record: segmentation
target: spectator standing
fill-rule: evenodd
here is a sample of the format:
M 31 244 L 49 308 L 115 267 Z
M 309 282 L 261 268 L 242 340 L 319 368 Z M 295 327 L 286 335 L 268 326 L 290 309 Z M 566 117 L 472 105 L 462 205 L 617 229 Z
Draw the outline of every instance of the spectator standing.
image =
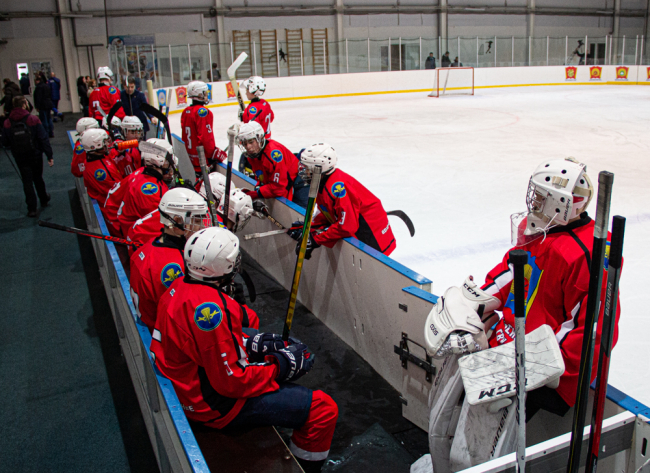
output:
M 54 165 L 52 149 L 45 129 L 37 117 L 29 113 L 29 105 L 27 99 L 23 96 L 18 96 L 13 98 L 12 109 L 8 119 L 4 121 L 2 137 L 3 144 L 10 148 L 19 169 L 28 208 L 27 217 L 37 217 L 37 194 L 42 207 L 46 207 L 50 200 L 50 196 L 47 192 L 43 178 L 43 152 L 47 156 L 50 167 Z
M 60 79 L 56 77 L 55 72 L 50 72 L 50 78 L 47 82 L 50 89 L 53 107 L 52 109 L 56 117 L 60 118 L 63 122 L 64 116 L 58 109 L 58 105 L 60 100 L 60 96 L 61 84 Z
M 30 95 L 31 93 L 30 88 L 31 86 L 29 78 L 27 74 L 23 73 L 22 73 L 19 81 L 20 83 L 20 88 L 23 96 Z
M 88 90 L 85 77 L 81 76 L 77 79 L 77 87 L 80 104 L 84 118 L 88 116 L 88 109 L 89 103 L 88 94 Z
M 446 51 L 441 60 L 441 67 L 450 67 L 451 65 L 451 61 L 449 57 L 449 51 Z
M 46 131 L 50 138 L 54 137 L 53 130 L 53 124 L 51 114 L 53 106 L 50 89 L 45 81 L 43 75 L 38 75 L 36 78 L 36 86 L 34 92 L 34 105 L 39 113 L 39 117 Z
M 222 80 L 221 79 L 221 75 L 217 63 L 212 63 L 212 76 L 211 80 L 214 82 Z
M 454 61 L 451 65 L 451 67 L 461 67 L 464 65 L 461 63 L 459 63 L 459 58 L 457 57 L 455 57 Z
M 436 61 L 432 51 L 426 59 L 425 64 L 425 69 L 435 69 L 436 67 Z
M 128 77 L 126 89 L 121 92 L 121 97 L 122 107 L 127 115 L 135 116 L 143 123 L 143 131 L 145 135 L 149 130 L 149 126 L 147 116 L 140 108 L 141 104 L 148 103 L 146 97 L 143 92 L 137 90 L 136 81 L 135 77 Z
M 18 85 L 12 81 L 8 78 L 3 79 L 3 92 L 4 96 L 0 101 L 0 105 L 4 105 L 4 113 L 5 117 L 8 117 L 12 109 L 13 98 L 21 95 L 21 91 Z

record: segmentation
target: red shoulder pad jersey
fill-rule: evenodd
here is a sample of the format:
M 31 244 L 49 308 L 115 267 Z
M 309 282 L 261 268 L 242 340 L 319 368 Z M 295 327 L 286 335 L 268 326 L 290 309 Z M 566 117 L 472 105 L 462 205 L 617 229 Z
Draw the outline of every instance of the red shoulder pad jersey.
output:
M 210 166 L 215 160 L 222 161 L 225 155 L 215 144 L 213 128 L 213 114 L 209 109 L 202 105 L 189 105 L 181 114 L 182 139 L 185 145 L 190 160 L 194 168 L 195 172 L 201 172 L 199 164 L 197 146 L 203 146 L 205 151 L 206 160 Z
M 113 160 L 123 176 L 127 176 L 133 173 L 138 168 L 142 167 L 141 160 L 141 155 L 139 149 L 135 148 L 131 148 L 133 149 L 128 149 L 121 152 L 116 152 L 113 156 Z
M 83 177 L 83 173 L 85 168 L 86 158 L 86 154 L 84 149 L 79 140 L 77 140 L 73 149 L 73 153 L 71 167 L 71 172 L 74 176 L 79 178 Z
M 130 285 L 132 298 L 138 315 L 142 321 L 152 333 L 155 325 L 158 302 L 163 294 L 171 285 L 175 279 L 184 275 L 183 246 L 170 239 L 161 237 L 153 239 L 134 252 L 130 259 Z
M 274 119 L 274 114 L 268 102 L 263 99 L 254 98 L 244 111 L 242 118 L 243 123 L 247 123 L 251 121 L 256 121 L 261 125 L 265 132 L 265 138 L 270 141 L 271 137 L 271 123 Z
M 87 189 L 89 196 L 97 201 L 101 206 L 105 201 L 108 193 L 113 186 L 122 179 L 122 176 L 112 160 L 107 156 L 100 158 L 87 157 L 83 176 L 85 185 Z
M 267 198 L 285 197 L 291 201 L 293 194 L 293 184 L 298 174 L 298 168 L 299 164 L 298 160 L 293 153 L 284 146 L 278 142 L 273 140 L 268 140 L 260 155 L 256 158 L 249 157 L 248 160 L 259 184 L 258 197 Z
M 379 199 L 355 179 L 338 168 L 331 175 L 327 176 L 325 183 L 321 185 L 316 199 L 320 212 L 314 219 L 313 224 L 314 229 L 326 227 L 326 230 L 320 233 L 313 232 L 313 238 L 316 243 L 331 248 L 339 239 L 353 237 L 386 255 L 390 255 L 396 247 L 396 242 L 385 211 Z
M 107 195 L 106 199 L 103 206 L 103 213 L 106 219 L 114 224 L 115 229 L 123 236 L 119 223 L 118 217 L 122 207 L 124 198 L 128 190 L 131 183 L 145 168 L 139 168 L 131 174 L 125 177 L 113 186 Z
M 152 335 L 151 352 L 161 373 L 171 380 L 187 417 L 215 428 L 223 428 L 239 413 L 247 399 L 278 390 L 279 386 L 275 380 L 278 370 L 276 363 L 261 363 L 249 364 L 243 340 L 242 328 L 254 313 L 249 307 L 239 304 L 214 286 L 196 281 L 186 276 L 175 280 L 159 301 L 155 328 Z
M 129 229 L 134 225 L 136 221 L 157 208 L 163 195 L 167 192 L 168 188 L 167 184 L 162 179 L 162 175 L 151 169 L 145 167 L 142 173 L 138 174 L 130 184 L 129 188 L 125 194 L 121 211 L 118 216 L 119 223 L 123 234 L 128 234 Z
M 104 115 L 108 115 L 111 109 L 116 102 L 120 101 L 120 91 L 114 86 L 109 86 L 105 84 L 101 84 L 93 90 L 89 98 L 89 116 L 101 121 Z M 125 111 L 120 107 L 114 115 L 122 120 L 125 116 Z M 101 110 L 105 113 L 103 114 L 99 111 Z
M 527 299 L 526 318 L 526 333 L 530 332 L 547 323 L 554 331 L 563 356 L 565 367 L 557 392 L 569 406 L 574 406 L 577 387 L 589 282 L 589 270 L 593 244 L 594 222 L 584 213 L 581 219 L 568 225 L 551 229 L 545 239 L 541 237 L 519 248 L 528 252 L 528 263 L 525 269 Z M 483 290 L 501 300 L 499 310 L 504 316 L 497 324 L 490 339 L 490 345 L 495 346 L 514 340 L 514 294 L 512 269 L 508 264 L 508 252 L 502 261 L 488 273 Z M 596 378 L 601 332 L 600 324 L 597 331 L 591 382 Z M 614 344 L 617 340 L 620 303 L 617 308 Z M 606 285 L 606 273 L 602 283 L 601 300 L 604 296 Z M 608 240 L 606 254 L 610 253 Z M 600 314 L 601 318 L 604 307 L 602 303 Z
M 160 214 L 158 209 L 156 209 L 135 222 L 133 226 L 127 231 L 126 239 L 143 245 L 155 238 L 161 235 L 163 229 L 163 225 L 160 221 Z M 129 256 L 134 253 L 133 247 L 129 246 Z

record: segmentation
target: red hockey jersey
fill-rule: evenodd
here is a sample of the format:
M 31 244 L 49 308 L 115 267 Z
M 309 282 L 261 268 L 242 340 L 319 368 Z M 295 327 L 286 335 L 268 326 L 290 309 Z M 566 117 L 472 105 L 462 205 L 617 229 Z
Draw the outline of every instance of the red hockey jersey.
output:
M 528 263 L 525 270 L 527 300 L 526 315 L 526 333 L 530 332 L 547 323 L 554 331 L 559 342 L 565 365 L 565 371 L 556 390 L 569 406 L 574 406 L 577 387 L 585 317 L 594 229 L 594 221 L 583 212 L 581 219 L 565 226 L 559 226 L 550 230 L 545 239 L 541 237 L 519 248 L 528 252 Z M 514 340 L 514 302 L 513 273 L 508 264 L 508 252 L 500 263 L 488 273 L 483 290 L 502 301 L 499 309 L 503 315 L 490 338 L 490 345 L 495 346 Z M 591 380 L 596 377 L 601 330 L 598 326 Z M 614 345 L 618 337 L 619 304 L 617 308 Z M 607 280 L 605 275 L 602 286 L 601 299 L 604 295 Z M 609 252 L 609 241 L 605 251 Z M 604 307 L 602 303 L 600 318 Z
M 163 229 L 163 225 L 160 221 L 160 214 L 158 209 L 156 209 L 135 222 L 133 226 L 127 231 L 126 239 L 143 245 L 160 235 Z M 133 254 L 133 248 L 129 245 L 129 255 Z
M 195 172 L 200 173 L 201 169 L 199 165 L 197 146 L 203 146 L 205 151 L 206 160 L 209 166 L 216 161 L 223 162 L 227 155 L 215 145 L 213 126 L 213 114 L 209 109 L 202 105 L 191 105 L 185 109 L 181 115 L 182 139 Z
M 291 201 L 293 194 L 293 185 L 298 173 L 299 162 L 295 155 L 284 146 L 278 142 L 273 140 L 268 140 L 263 150 L 257 158 L 248 157 L 251 168 L 259 184 L 258 197 L 266 198 L 285 197 Z
M 101 157 L 94 155 L 89 155 L 86 160 L 83 176 L 86 188 L 90 197 L 96 200 L 101 207 L 105 201 L 108 193 L 113 186 L 122 179 L 122 176 L 112 160 L 108 156 Z
M 258 98 L 254 98 L 247 107 L 243 113 L 242 118 L 243 123 L 247 123 L 251 121 L 256 121 L 261 125 L 265 132 L 265 137 L 267 140 L 271 139 L 271 123 L 274 119 L 274 114 L 268 102 L 263 99 Z
M 136 221 L 157 208 L 164 193 L 168 190 L 168 186 L 162 179 L 162 174 L 149 167 L 145 167 L 142 173 L 138 174 L 130 184 L 129 188 L 125 194 L 121 211 L 118 216 L 122 234 L 128 234 L 129 229 L 134 225 Z
M 73 153 L 71 167 L 71 173 L 76 177 L 83 177 L 83 173 L 85 168 L 86 158 L 86 154 L 84 149 L 79 140 L 77 140 L 73 149 Z
M 200 282 L 185 276 L 176 280 L 160 299 L 155 328 L 152 335 L 151 352 L 161 373 L 171 380 L 187 417 L 192 420 L 217 428 L 223 428 L 239 413 L 248 398 L 275 391 L 279 388 L 276 378 L 278 370 L 276 363 L 261 363 L 249 364 L 243 341 L 242 328 L 253 311 L 245 305 L 241 305 L 212 285 Z
M 124 178 L 113 186 L 109 192 L 103 205 L 103 213 L 106 219 L 111 222 L 121 237 L 127 236 L 122 233 L 118 218 L 122 208 L 124 198 L 131 184 L 137 175 L 139 175 L 145 168 L 138 168 L 135 172 Z
M 113 156 L 113 160 L 123 176 L 127 176 L 133 173 L 138 168 L 142 167 L 142 163 L 140 151 L 136 148 L 132 148 L 120 152 L 116 152 Z
M 396 247 L 396 242 L 385 211 L 380 200 L 354 178 L 337 168 L 330 176 L 323 176 L 317 197 L 317 202 L 320 212 L 314 219 L 313 224 L 314 229 L 313 238 L 317 244 L 332 248 L 339 239 L 353 237 L 388 256 Z M 326 227 L 325 231 L 317 234 L 316 229 Z
M 120 101 L 120 91 L 114 86 L 110 86 L 105 84 L 101 84 L 95 88 L 89 97 L 89 116 L 101 121 L 103 117 L 108 115 L 111 109 L 116 102 Z M 125 111 L 120 107 L 114 115 L 122 120 L 125 116 Z M 101 110 L 105 113 L 101 114 L 100 110 Z
M 183 251 L 185 239 L 164 234 L 159 238 L 155 238 L 134 252 L 130 259 L 130 284 L 132 298 L 138 315 L 142 321 L 152 333 L 155 325 L 158 302 L 163 294 L 171 285 L 175 279 L 184 275 L 184 269 Z

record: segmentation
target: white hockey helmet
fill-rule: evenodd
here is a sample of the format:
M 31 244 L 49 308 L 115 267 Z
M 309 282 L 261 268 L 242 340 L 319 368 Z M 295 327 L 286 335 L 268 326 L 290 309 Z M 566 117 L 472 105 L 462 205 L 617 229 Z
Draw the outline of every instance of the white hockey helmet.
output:
M 218 202 L 225 193 L 226 176 L 218 172 L 211 172 L 209 176 L 210 183 L 213 195 Z M 205 188 L 205 183 L 202 183 L 199 192 L 207 200 L 207 196 Z
M 139 139 L 143 138 L 144 134 L 144 127 L 142 123 L 138 117 L 134 116 L 125 116 L 121 124 L 122 131 L 126 140 L 133 139 Z
M 104 80 L 108 80 L 112 82 L 113 80 L 113 76 L 114 76 L 112 71 L 109 67 L 105 66 L 101 67 L 99 67 L 97 73 L 97 78 L 99 81 Z
M 171 228 L 175 227 L 185 231 L 185 236 L 188 237 L 200 230 L 211 226 L 211 221 L 208 206 L 205 200 L 196 192 L 190 189 L 181 187 L 177 187 L 170 190 L 163 195 L 159 204 L 158 209 L 160 213 L 160 221 L 165 227 Z M 174 220 L 174 217 L 179 217 L 183 220 L 182 224 Z
M 241 260 L 239 246 L 239 239 L 229 230 L 219 227 L 211 227 L 199 231 L 190 237 L 184 246 L 184 259 L 190 276 L 201 281 L 216 281 L 220 278 L 237 271 Z
M 96 119 L 89 117 L 83 117 L 79 119 L 76 125 L 76 132 L 80 135 L 88 129 L 95 128 L 99 128 L 99 125 Z
M 209 90 L 208 86 L 205 82 L 201 81 L 191 81 L 187 86 L 187 96 L 192 99 L 199 101 L 205 104 L 209 103 L 210 100 L 209 95 Z
M 592 184 L 586 172 L 586 165 L 571 157 L 563 160 L 553 160 L 545 162 L 537 167 L 530 179 L 526 199 L 528 211 L 511 215 L 512 240 L 513 246 L 522 246 L 543 235 L 553 227 L 567 224 L 576 218 L 587 209 L 594 192 Z
M 167 159 L 167 154 L 171 154 L 173 160 L 175 165 L 178 165 L 178 159 L 174 154 L 174 150 L 171 144 L 167 140 L 154 138 L 148 140 L 140 143 L 138 147 L 140 151 L 144 165 L 155 166 L 161 168 L 163 167 Z
M 263 148 L 265 144 L 265 133 L 262 127 L 259 123 L 254 121 L 242 124 L 239 128 L 239 131 L 237 136 L 237 140 L 240 148 L 243 152 L 248 152 L 243 144 L 243 143 L 253 139 L 257 140 L 261 148 Z
M 315 166 L 321 166 L 321 173 L 324 175 L 329 174 L 335 170 L 338 161 L 336 151 L 329 145 L 325 143 L 315 143 L 303 150 L 300 156 L 300 163 L 299 174 L 305 182 L 310 182 Z
M 114 116 L 111 119 L 111 128 L 121 128 L 122 126 L 122 122 L 118 117 Z M 109 129 L 107 125 L 107 118 L 106 116 L 102 118 L 102 128 L 106 129 L 107 130 Z
M 91 152 L 100 150 L 107 149 L 110 139 L 109 135 L 105 130 L 98 128 L 92 128 L 85 131 L 81 136 L 80 140 L 81 144 L 86 152 Z
M 266 89 L 266 83 L 261 76 L 252 76 L 243 83 L 243 84 L 247 91 L 251 94 L 257 97 L 261 97 L 264 93 Z
M 240 230 L 242 230 L 249 221 L 254 212 L 251 196 L 246 195 L 241 189 L 231 189 L 230 196 L 228 214 L 228 220 L 234 223 L 233 232 Z M 225 195 L 221 196 L 218 212 L 223 215 L 225 200 Z

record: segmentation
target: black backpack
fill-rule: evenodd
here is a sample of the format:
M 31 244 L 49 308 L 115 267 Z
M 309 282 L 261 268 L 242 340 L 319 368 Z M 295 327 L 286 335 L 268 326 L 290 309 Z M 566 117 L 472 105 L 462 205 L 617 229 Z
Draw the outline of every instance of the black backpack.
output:
M 30 115 L 26 115 L 22 120 L 18 121 L 10 120 L 11 124 L 10 130 L 11 136 L 11 151 L 15 158 L 24 157 L 32 157 L 38 153 L 38 149 L 35 142 L 32 132 L 26 122 Z

